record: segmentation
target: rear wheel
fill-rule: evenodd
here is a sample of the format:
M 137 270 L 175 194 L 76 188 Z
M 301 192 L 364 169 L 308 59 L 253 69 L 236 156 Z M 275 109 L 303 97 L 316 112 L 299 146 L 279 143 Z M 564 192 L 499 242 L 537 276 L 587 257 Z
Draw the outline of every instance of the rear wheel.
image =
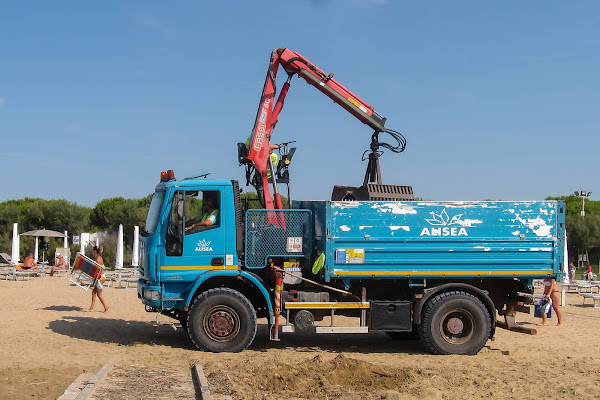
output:
M 240 293 L 232 289 L 224 288 L 207 290 L 195 298 L 190 307 L 187 319 L 188 334 L 195 345 L 202 350 L 214 352 L 238 352 L 247 348 L 254 339 L 257 328 L 257 319 L 255 311 L 248 299 Z
M 465 292 L 456 291 L 442 293 L 427 301 L 423 310 L 423 315 L 419 330 L 419 336 L 426 349 L 433 354 L 455 354 L 474 355 L 484 346 L 490 336 L 491 324 L 489 312 L 483 303 L 477 297 Z

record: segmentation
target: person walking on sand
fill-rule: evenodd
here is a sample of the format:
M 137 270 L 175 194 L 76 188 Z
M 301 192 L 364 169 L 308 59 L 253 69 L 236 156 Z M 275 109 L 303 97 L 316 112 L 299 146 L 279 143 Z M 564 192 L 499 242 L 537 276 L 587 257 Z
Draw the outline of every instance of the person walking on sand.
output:
M 552 300 L 552 307 L 554 310 L 557 317 L 557 326 L 560 326 L 562 323 L 562 314 L 559 306 L 560 300 L 559 291 L 557 287 L 555 279 L 544 279 L 544 292 L 543 296 L 545 300 L 549 298 Z M 546 313 L 542 312 L 541 314 L 542 320 L 542 325 L 547 325 L 547 317 Z
M 101 246 L 94 246 L 92 253 L 95 261 L 98 264 L 102 267 L 101 277 L 96 280 L 96 283 L 92 292 L 92 301 L 89 310 L 84 310 L 87 312 L 92 312 L 95 306 L 96 296 L 99 298 L 104 308 L 105 313 L 109 311 L 109 309 L 106 303 L 102 294 L 103 290 L 102 282 L 103 284 L 106 279 L 103 272 L 104 266 L 103 260 L 101 254 L 103 250 Z

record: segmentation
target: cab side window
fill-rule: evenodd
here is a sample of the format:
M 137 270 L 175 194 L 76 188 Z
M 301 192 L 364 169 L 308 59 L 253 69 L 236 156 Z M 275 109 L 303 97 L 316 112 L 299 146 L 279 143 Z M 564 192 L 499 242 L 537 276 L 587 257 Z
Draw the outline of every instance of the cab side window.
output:
M 220 226 L 220 208 L 221 200 L 220 191 L 209 190 L 203 191 L 186 192 L 185 205 L 186 205 L 185 220 L 185 234 L 188 235 L 216 228 Z

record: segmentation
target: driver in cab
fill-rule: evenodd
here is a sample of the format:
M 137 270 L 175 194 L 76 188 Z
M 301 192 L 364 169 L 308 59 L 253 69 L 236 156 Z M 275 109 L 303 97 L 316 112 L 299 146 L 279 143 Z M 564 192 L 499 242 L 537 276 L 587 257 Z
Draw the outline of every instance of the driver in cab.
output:
M 207 196 L 203 201 L 203 214 L 196 218 L 186 222 L 185 230 L 187 231 L 203 226 L 211 226 L 217 224 L 219 214 L 219 210 L 217 208 L 217 203 L 216 199 L 212 196 Z

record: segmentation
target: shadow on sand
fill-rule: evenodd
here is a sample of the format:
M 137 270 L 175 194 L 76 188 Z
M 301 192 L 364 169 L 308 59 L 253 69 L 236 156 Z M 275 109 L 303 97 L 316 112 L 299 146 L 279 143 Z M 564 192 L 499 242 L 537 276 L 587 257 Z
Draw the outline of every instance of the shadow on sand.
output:
M 83 311 L 83 307 L 74 306 L 56 305 L 52 305 L 54 306 L 50 306 L 38 309 L 39 310 L 57 311 L 61 312 L 74 311 Z
M 249 349 L 257 351 L 267 351 L 273 349 L 291 349 L 301 352 L 312 352 L 327 351 L 337 353 L 343 352 L 348 353 L 391 353 L 414 354 L 427 354 L 419 340 L 412 339 L 396 340 L 391 339 L 388 335 L 382 332 L 373 332 L 366 334 L 327 334 L 305 333 L 296 333 L 280 334 L 280 342 L 269 341 L 268 325 L 259 325 L 256 337 Z
M 114 343 L 124 346 L 143 344 L 161 345 L 191 350 L 195 349 L 186 332 L 179 327 L 175 330 L 169 326 L 158 326 L 153 322 L 131 321 L 103 317 L 101 318 L 85 316 L 66 316 L 60 319 L 50 322 L 48 328 L 54 332 L 74 338 L 103 343 Z M 268 325 L 262 324 L 258 326 L 256 337 L 248 349 L 256 351 L 266 351 L 274 349 L 291 349 L 302 352 L 317 352 L 322 351 L 354 353 L 387 353 L 426 354 L 425 350 L 418 340 L 393 340 L 384 333 L 380 332 L 374 332 L 367 334 L 343 334 L 331 335 L 308 333 L 280 334 L 281 342 L 270 341 Z M 46 309 L 53 309 L 60 306 L 51 306 Z
M 88 316 L 67 316 L 50 322 L 48 328 L 54 332 L 74 338 L 103 343 L 113 343 L 124 346 L 139 344 L 147 344 L 162 345 L 180 348 L 193 349 L 193 346 L 186 333 L 181 329 L 174 330 L 168 326 L 158 326 L 153 322 L 131 321 L 103 317 L 99 318 Z

